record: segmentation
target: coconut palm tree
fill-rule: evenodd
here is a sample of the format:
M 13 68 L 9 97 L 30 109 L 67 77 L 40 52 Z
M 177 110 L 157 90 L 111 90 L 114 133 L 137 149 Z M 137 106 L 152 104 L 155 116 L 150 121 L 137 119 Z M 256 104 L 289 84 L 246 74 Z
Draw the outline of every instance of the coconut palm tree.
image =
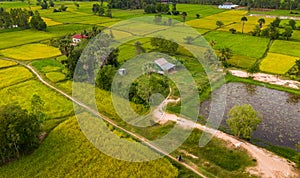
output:
M 247 17 L 243 16 L 241 19 L 242 23 L 242 33 L 244 33 L 244 25 L 247 20 L 248 20 Z
M 264 18 L 260 18 L 258 21 L 260 29 L 261 27 L 262 29 L 262 25 L 266 23 L 264 22 L 266 22 Z

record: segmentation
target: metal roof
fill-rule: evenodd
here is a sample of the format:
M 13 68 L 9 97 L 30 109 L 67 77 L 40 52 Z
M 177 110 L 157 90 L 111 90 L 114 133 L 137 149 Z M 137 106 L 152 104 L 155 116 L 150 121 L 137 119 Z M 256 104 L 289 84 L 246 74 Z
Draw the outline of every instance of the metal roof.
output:
M 154 61 L 163 71 L 168 70 L 169 70 L 175 67 L 175 65 L 171 63 L 169 63 L 166 59 L 162 58 L 160 58 Z

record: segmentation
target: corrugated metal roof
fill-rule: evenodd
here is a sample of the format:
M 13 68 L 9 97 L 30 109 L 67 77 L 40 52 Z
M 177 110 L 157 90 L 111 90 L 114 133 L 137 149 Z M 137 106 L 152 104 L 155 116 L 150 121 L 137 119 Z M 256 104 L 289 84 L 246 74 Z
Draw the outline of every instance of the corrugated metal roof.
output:
M 162 58 L 160 58 L 154 61 L 163 71 L 168 70 L 169 70 L 175 67 L 175 65 L 171 63 L 169 63 L 166 59 Z

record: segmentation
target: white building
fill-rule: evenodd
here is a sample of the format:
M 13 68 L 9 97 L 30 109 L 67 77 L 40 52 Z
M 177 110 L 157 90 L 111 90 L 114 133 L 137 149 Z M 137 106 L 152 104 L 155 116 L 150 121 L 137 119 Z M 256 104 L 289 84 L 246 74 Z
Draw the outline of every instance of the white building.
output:
M 226 2 L 222 5 L 219 5 L 218 8 L 221 9 L 234 9 L 238 7 L 240 5 L 236 5 L 231 2 Z

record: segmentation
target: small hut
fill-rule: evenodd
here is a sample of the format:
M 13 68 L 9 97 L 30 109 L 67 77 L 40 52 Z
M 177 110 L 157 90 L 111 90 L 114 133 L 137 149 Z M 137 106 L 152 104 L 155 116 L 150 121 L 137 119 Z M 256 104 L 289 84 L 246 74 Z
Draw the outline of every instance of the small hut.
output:
M 163 73 L 168 72 L 168 73 L 175 70 L 175 65 L 171 63 L 170 63 L 164 58 L 161 58 L 157 59 L 153 62 L 159 67 L 160 71 L 157 72 L 159 73 Z

